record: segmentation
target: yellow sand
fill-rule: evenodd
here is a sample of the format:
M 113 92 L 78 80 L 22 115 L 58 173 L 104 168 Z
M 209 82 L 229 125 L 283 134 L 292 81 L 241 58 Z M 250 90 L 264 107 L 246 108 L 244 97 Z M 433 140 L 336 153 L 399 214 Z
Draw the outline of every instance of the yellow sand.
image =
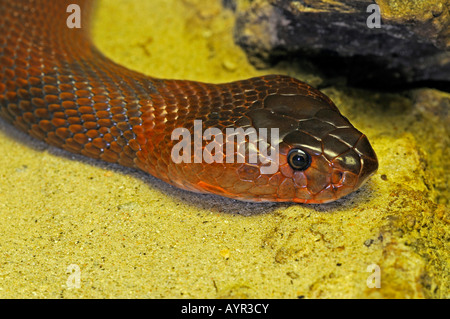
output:
M 394 297 L 448 297 L 448 252 L 445 248 L 445 234 L 449 233 L 449 217 L 445 206 L 434 204 L 435 193 L 427 188 L 428 174 L 423 165 L 426 154 L 418 147 L 417 138 L 402 122 L 412 102 L 404 97 L 342 88 L 330 88 L 325 91 L 359 129 L 367 134 L 379 157 L 381 169 L 361 190 L 335 203 L 324 205 L 295 205 L 251 204 L 178 190 L 142 173 L 68 154 L 35 141 L 1 121 L 0 135 L 0 298 L 212 298 L 235 297 L 241 298 Z M 256 71 L 248 63 L 244 54 L 232 41 L 233 14 L 221 10 L 220 1 L 188 0 L 159 0 L 145 1 L 107 0 L 100 3 L 94 31 L 95 41 L 102 51 L 117 62 L 153 76 L 219 82 L 234 80 L 271 72 L 289 73 L 284 69 Z M 381 266 L 381 288 L 368 288 L 369 264 Z M 69 264 L 80 268 L 80 288 L 75 288 L 67 271 Z M 321 83 L 319 77 L 300 70 L 288 72 L 313 84 Z

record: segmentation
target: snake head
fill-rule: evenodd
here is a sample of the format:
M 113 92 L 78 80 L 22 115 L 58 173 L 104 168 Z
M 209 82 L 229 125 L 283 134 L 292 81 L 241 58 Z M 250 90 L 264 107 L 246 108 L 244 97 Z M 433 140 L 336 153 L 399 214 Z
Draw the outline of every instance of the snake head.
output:
M 246 113 L 255 128 L 279 128 L 279 135 L 277 171 L 266 177 L 257 177 L 269 180 L 267 185 L 276 186 L 277 190 L 271 194 L 262 196 L 260 200 L 287 201 L 305 203 L 323 203 L 336 200 L 358 189 L 378 168 L 377 157 L 366 136 L 356 129 L 339 111 L 332 101 L 322 93 L 306 84 L 294 79 L 297 86 L 279 89 L 277 93 L 266 96 L 262 103 L 262 107 Z M 248 192 L 257 192 L 257 185 Z M 258 185 L 257 179 L 254 184 Z
M 301 129 L 309 124 L 300 125 L 300 129 L 292 132 L 285 136 L 280 146 L 280 171 L 286 179 L 279 189 L 278 194 L 280 198 L 290 197 L 295 192 L 294 202 L 315 203 L 323 203 L 336 200 L 358 189 L 378 168 L 377 158 L 366 136 L 352 127 L 341 127 L 324 131 L 318 136 L 312 136 L 310 131 Z
M 339 111 L 332 101 L 321 92 L 302 82 L 290 77 L 277 75 L 256 78 L 221 85 L 216 95 L 225 99 L 227 103 L 218 103 L 217 110 L 203 109 L 195 114 L 195 118 L 204 120 L 206 140 L 212 138 L 206 131 L 215 130 L 215 142 L 207 145 L 200 138 L 198 153 L 188 155 L 185 162 L 180 162 L 164 170 L 166 163 L 155 158 L 155 162 L 160 163 L 162 174 L 152 170 L 151 173 L 179 187 L 196 192 L 211 193 L 246 201 L 263 201 L 313 203 L 323 203 L 336 200 L 359 188 L 378 168 L 377 158 L 366 136 L 356 129 Z M 180 114 L 183 125 L 189 124 L 186 131 L 188 136 L 195 135 L 196 120 L 188 123 Z M 168 141 L 157 152 L 149 152 L 150 155 L 166 152 Z M 204 91 L 213 92 L 217 87 L 205 86 Z M 187 145 L 197 148 L 189 137 Z M 175 155 L 180 154 L 178 147 L 173 147 Z M 201 162 L 201 156 L 211 159 Z M 167 122 L 166 130 L 171 129 Z M 199 154 L 197 162 L 195 154 Z M 253 159 L 250 154 L 256 155 Z

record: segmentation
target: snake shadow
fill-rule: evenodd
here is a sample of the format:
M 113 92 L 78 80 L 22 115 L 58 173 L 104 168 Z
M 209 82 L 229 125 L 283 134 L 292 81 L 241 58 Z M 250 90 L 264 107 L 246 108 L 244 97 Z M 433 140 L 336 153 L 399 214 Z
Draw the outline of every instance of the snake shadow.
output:
M 359 193 L 361 189 L 343 198 L 331 203 L 321 204 L 310 204 L 262 202 L 245 202 L 216 195 L 210 194 L 200 194 L 180 189 L 173 186 L 156 178 L 151 175 L 139 170 L 122 166 L 118 164 L 110 163 L 86 157 L 79 154 L 74 154 L 62 149 L 47 144 L 30 136 L 16 128 L 5 120 L 0 117 L 0 130 L 8 137 L 30 148 L 40 152 L 46 151 L 53 155 L 63 157 L 70 160 L 78 161 L 118 173 L 132 176 L 141 180 L 150 187 L 158 190 L 164 194 L 185 205 L 191 206 L 199 210 L 205 210 L 216 213 L 225 214 L 236 214 L 246 216 L 252 216 L 272 213 L 277 210 L 282 210 L 292 206 L 324 213 L 332 213 L 349 206 L 355 206 L 362 203 L 357 199 Z M 368 186 L 366 184 L 363 189 Z

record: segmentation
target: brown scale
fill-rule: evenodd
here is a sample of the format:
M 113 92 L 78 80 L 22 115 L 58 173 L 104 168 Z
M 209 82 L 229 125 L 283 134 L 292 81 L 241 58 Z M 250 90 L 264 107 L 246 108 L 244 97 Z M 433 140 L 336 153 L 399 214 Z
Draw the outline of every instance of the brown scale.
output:
M 211 193 L 247 201 L 289 201 L 305 203 L 320 203 L 335 200 L 357 189 L 378 167 L 376 156 L 366 137 L 352 126 L 328 97 L 306 84 L 288 76 L 272 75 L 218 85 L 189 81 L 156 79 L 127 69 L 105 58 L 92 44 L 85 23 L 81 29 L 70 29 L 66 26 L 67 6 L 73 3 L 80 4 L 83 21 L 89 21 L 92 1 L 0 0 L 0 105 L 0 114 L 17 127 L 35 137 L 71 152 L 143 170 L 175 186 L 196 192 Z M 191 154 L 192 163 L 175 163 L 171 157 L 171 151 L 178 141 L 172 141 L 171 134 L 175 128 L 186 128 L 193 134 L 194 120 L 202 120 L 203 130 L 214 127 L 225 133 L 226 128 L 279 129 L 280 140 L 270 147 L 279 146 L 276 171 L 266 174 L 262 173 L 264 155 L 259 150 L 257 163 L 249 163 L 248 155 L 237 154 L 238 146 L 259 148 L 250 141 L 238 142 L 229 137 L 222 140 L 234 143 L 235 162 L 226 164 L 225 146 L 216 152 L 223 162 L 195 163 Z M 296 168 L 289 156 L 293 150 L 300 150 L 307 153 L 310 163 L 303 169 Z M 207 142 L 203 141 L 201 150 L 206 150 Z M 236 162 L 239 157 L 244 163 Z

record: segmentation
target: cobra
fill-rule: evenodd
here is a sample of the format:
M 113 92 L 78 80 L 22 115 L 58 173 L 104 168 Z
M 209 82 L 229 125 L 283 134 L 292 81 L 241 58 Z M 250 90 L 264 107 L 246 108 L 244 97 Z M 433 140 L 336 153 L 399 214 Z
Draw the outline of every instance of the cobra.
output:
M 271 75 L 222 84 L 213 84 L 182 80 L 158 79 L 125 68 L 107 58 L 93 45 L 88 28 L 92 10 L 92 1 L 0 0 L 0 106 L 1 116 L 30 135 L 47 143 L 74 153 L 142 170 L 179 188 L 200 193 L 210 193 L 245 201 L 264 201 L 310 203 L 326 203 L 340 198 L 359 188 L 378 168 L 377 157 L 366 136 L 356 129 L 339 111 L 333 102 L 325 95 L 307 84 L 289 76 Z M 194 120 L 201 120 L 205 128 L 214 128 L 225 134 L 226 128 L 278 129 L 278 139 L 266 147 L 278 149 L 276 170 L 268 174 L 261 174 L 261 168 L 274 158 L 267 158 L 249 139 L 228 141 L 235 144 L 236 161 L 175 163 L 171 158 L 171 150 L 176 142 L 170 138 L 176 128 L 186 128 L 193 135 Z M 81 28 L 67 28 L 68 4 L 79 4 L 85 25 Z M 247 155 L 238 154 L 239 148 L 258 150 L 258 161 L 250 162 Z M 214 153 L 215 157 L 226 156 L 221 153 Z M 206 140 L 199 147 L 206 148 Z

